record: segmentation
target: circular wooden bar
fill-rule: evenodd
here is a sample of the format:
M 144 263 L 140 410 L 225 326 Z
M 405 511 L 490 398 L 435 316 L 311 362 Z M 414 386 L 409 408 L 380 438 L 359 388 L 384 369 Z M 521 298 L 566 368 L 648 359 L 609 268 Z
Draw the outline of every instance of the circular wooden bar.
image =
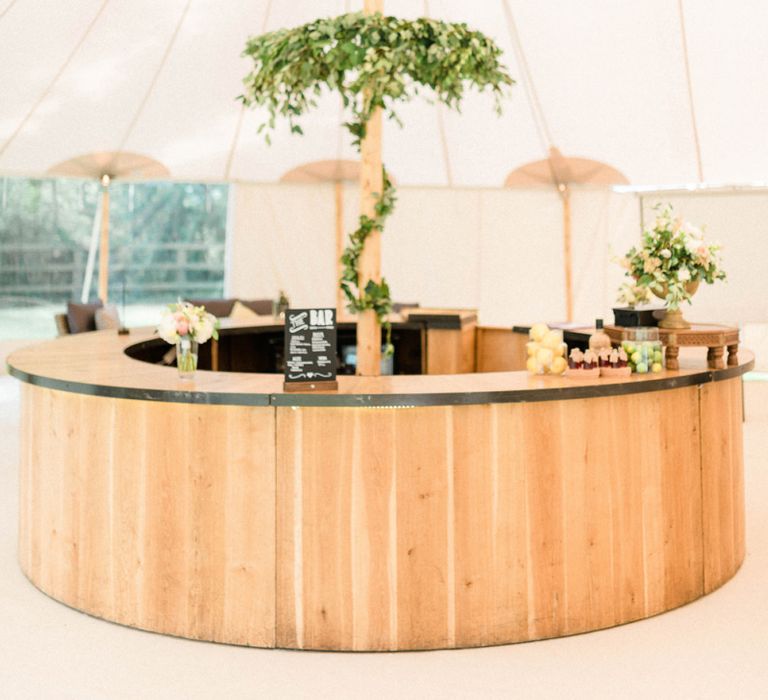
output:
M 264 647 L 348 650 L 403 650 L 482 646 L 561 636 L 618 625 L 669 610 L 707 594 L 733 576 L 744 557 L 744 526 L 741 375 L 753 365 L 751 354 L 741 350 L 738 366 L 712 371 L 701 358 L 663 375 L 578 382 L 517 372 L 369 378 L 339 377 L 339 391 L 332 394 L 284 394 L 280 375 L 200 372 L 192 385 L 179 381 L 175 369 L 138 362 L 122 352 L 140 339 L 103 332 L 59 339 L 17 352 L 8 359 L 11 373 L 22 380 L 19 558 L 24 573 L 43 592 L 81 611 L 130 626 L 190 638 Z

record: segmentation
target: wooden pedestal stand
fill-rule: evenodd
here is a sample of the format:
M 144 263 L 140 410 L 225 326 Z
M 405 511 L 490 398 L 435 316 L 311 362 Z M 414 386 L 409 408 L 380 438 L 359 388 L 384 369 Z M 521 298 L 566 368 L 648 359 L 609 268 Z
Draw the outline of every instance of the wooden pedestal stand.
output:
M 679 348 L 683 346 L 706 347 L 708 351 L 707 359 L 709 367 L 715 369 L 723 369 L 726 365 L 724 357 L 726 347 L 728 351 L 727 366 L 736 366 L 738 362 L 739 328 L 712 324 L 693 324 L 691 328 L 683 330 L 658 328 L 659 336 L 666 349 L 665 353 L 666 369 L 679 369 Z M 618 326 L 606 326 L 604 330 L 614 342 L 618 343 L 627 338 L 627 332 L 634 329 Z

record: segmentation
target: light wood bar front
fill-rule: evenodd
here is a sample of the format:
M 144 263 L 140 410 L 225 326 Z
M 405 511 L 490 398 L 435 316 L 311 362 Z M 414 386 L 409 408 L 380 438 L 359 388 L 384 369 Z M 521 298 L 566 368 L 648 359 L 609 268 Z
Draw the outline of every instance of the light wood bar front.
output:
M 741 374 L 752 366 L 751 354 L 741 350 L 739 366 L 721 370 L 693 366 L 661 376 L 574 383 L 566 379 L 530 377 L 522 372 L 377 378 L 341 377 L 338 394 L 283 395 L 279 376 L 200 372 L 193 386 L 178 380 L 175 369 L 147 365 L 121 354 L 129 340 L 105 332 L 58 340 L 15 353 L 9 359 L 10 371 L 22 380 L 20 563 L 29 580 L 53 598 L 96 616 L 135 627 L 197 639 L 265 647 L 350 650 L 432 649 L 490 645 L 569 635 L 645 618 L 697 599 L 732 578 L 744 558 L 744 525 Z

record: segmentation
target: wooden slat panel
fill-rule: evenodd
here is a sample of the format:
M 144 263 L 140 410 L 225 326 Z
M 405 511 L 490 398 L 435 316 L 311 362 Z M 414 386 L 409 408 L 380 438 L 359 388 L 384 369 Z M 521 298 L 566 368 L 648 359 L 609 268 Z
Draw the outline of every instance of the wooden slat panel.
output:
M 526 334 L 515 333 L 509 328 L 489 328 L 477 327 L 477 372 L 492 372 L 526 370 L 526 345 L 528 338 Z
M 700 492 L 697 387 L 650 395 L 527 404 L 408 409 L 278 409 L 278 441 L 288 449 L 280 461 L 278 587 L 286 601 L 278 607 L 279 645 L 341 649 L 422 648 L 466 646 L 557 636 L 624 623 L 673 607 L 701 595 L 701 514 L 696 496 Z M 387 637 L 387 620 L 397 599 L 397 637 Z M 295 533 L 301 533 L 301 567 L 295 565 Z M 301 519 L 289 514 L 301 492 Z M 387 542 L 398 541 L 394 561 Z M 396 596 L 389 580 L 395 567 Z M 295 620 L 295 610 L 303 610 L 303 622 Z M 292 591 L 302 591 L 298 605 Z M 396 500 L 388 498 L 395 484 Z
M 344 639 L 343 648 L 352 648 L 354 636 L 353 622 L 352 519 L 350 508 L 352 501 L 352 451 L 360 448 L 353 443 L 360 438 L 355 433 L 355 416 L 353 412 L 326 415 L 304 409 L 297 409 L 301 415 L 303 435 L 303 451 L 300 456 L 303 499 L 298 524 L 302 531 L 303 580 L 302 584 L 303 598 L 304 631 L 302 648 L 332 648 Z M 322 438 L 327 435 L 336 436 L 330 443 Z
M 384 410 L 379 412 L 344 410 L 355 417 L 355 435 L 353 440 L 351 520 L 352 540 L 351 548 L 352 564 L 353 649 L 397 649 L 397 527 L 396 506 L 397 490 L 395 417 L 398 411 Z
M 278 457 L 278 570 L 278 645 L 302 648 L 387 649 L 397 648 L 395 557 L 395 514 L 394 410 L 375 411 L 294 409 L 278 409 L 277 430 L 283 449 Z
M 154 411 L 149 406 L 141 418 L 146 422 L 145 449 L 150 458 L 146 462 L 146 478 L 143 556 L 143 580 L 141 605 L 147 623 L 151 628 L 164 630 L 173 634 L 181 634 L 189 618 L 186 574 L 187 552 L 185 546 L 180 546 L 191 527 L 191 521 L 188 517 L 188 505 L 191 496 L 189 478 L 191 452 L 189 444 L 190 432 L 186 414 L 166 405 L 163 411 Z
M 228 449 L 224 452 L 226 461 L 217 475 L 210 472 L 210 463 L 195 458 L 209 452 L 207 430 L 217 435 L 227 435 L 227 414 L 222 410 L 204 416 L 199 414 L 189 419 L 189 432 L 187 439 L 189 453 L 187 475 L 190 490 L 189 494 L 187 518 L 187 535 L 197 545 L 192 551 L 186 565 L 186 571 L 188 623 L 195 637 L 205 639 L 215 638 L 221 634 L 223 628 L 227 569 L 227 554 L 219 545 L 226 538 L 226 517 L 223 509 L 226 499 Z M 234 528 L 241 527 L 242 523 L 236 523 Z
M 113 453 L 112 486 L 113 499 L 112 514 L 112 528 L 119 536 L 113 539 L 113 578 L 115 611 L 120 611 L 124 625 L 136 626 L 149 623 L 144 618 L 145 607 L 142 603 L 145 567 L 144 546 L 146 531 L 146 502 L 148 474 L 153 457 L 145 450 L 115 449 Z M 144 417 L 146 409 L 141 403 L 126 401 L 120 407 L 121 420 L 133 425 L 132 437 L 137 445 L 146 445 L 148 425 Z
M 591 601 L 591 570 L 598 565 L 604 576 L 610 569 L 610 559 L 590 558 L 594 545 L 608 541 L 607 533 L 611 530 L 611 512 L 604 520 L 596 520 L 597 514 L 589 513 L 587 499 L 588 477 L 591 470 L 601 460 L 593 454 L 599 448 L 592 425 L 599 424 L 605 413 L 605 407 L 599 402 L 578 402 L 576 406 L 560 405 L 556 412 L 550 411 L 547 417 L 550 439 L 548 444 L 539 445 L 538 449 L 551 452 L 558 461 L 560 496 L 559 506 L 561 513 L 558 524 L 562 532 L 562 569 L 563 587 L 558 607 L 561 611 L 558 623 L 559 634 L 568 634 L 590 628 L 593 624 Z
M 277 412 L 278 441 L 285 447 L 278 457 L 278 555 L 277 644 L 286 647 L 350 649 L 392 649 L 410 645 L 427 647 L 447 644 L 446 550 L 447 532 L 445 491 L 446 409 L 420 409 L 418 421 L 410 410 L 299 409 L 279 408 Z
M 33 565 L 32 542 L 36 539 L 33 534 L 33 526 L 31 520 L 31 516 L 35 509 L 32 499 L 36 492 L 33 467 L 34 463 L 32 452 L 35 444 L 32 434 L 32 430 L 36 417 L 33 412 L 34 404 L 29 395 L 34 391 L 33 386 L 25 383 L 21 387 L 21 403 L 19 453 L 19 524 L 18 541 L 19 559 L 22 569 L 27 572 L 37 572 L 38 564 Z
M 613 411 L 613 403 L 602 401 L 566 407 L 565 426 L 571 436 L 584 435 L 584 444 L 574 446 L 582 460 L 584 512 L 590 515 L 585 518 L 582 532 L 586 572 L 587 599 L 579 598 L 586 609 L 582 614 L 574 614 L 570 628 L 575 629 L 579 623 L 591 627 L 607 627 L 619 620 L 642 616 L 642 547 L 627 547 L 626 543 L 641 541 L 641 535 L 636 526 L 642 522 L 641 504 L 632 486 L 640 480 L 636 461 L 629 458 L 627 446 L 631 441 L 627 439 L 618 444 L 604 436 L 614 435 L 621 429 L 629 430 L 631 435 L 636 429 L 633 425 L 627 426 L 620 410 Z M 640 588 L 640 609 L 622 609 L 623 587 L 626 581 Z M 637 594 L 629 590 L 630 600 L 634 600 Z M 575 522 L 572 516 L 568 523 Z M 575 504 L 573 496 L 570 503 Z
M 563 632 L 565 625 L 565 565 L 563 520 L 563 460 L 559 419 L 556 406 L 540 403 L 529 406 L 523 417 L 524 423 L 523 452 L 526 456 L 526 482 L 525 486 L 529 584 L 528 593 L 528 612 L 529 634 L 534 638 L 557 636 Z
M 644 508 L 644 472 L 654 464 L 657 454 L 646 456 L 643 450 L 635 447 L 652 441 L 658 419 L 646 416 L 643 402 L 633 402 L 631 397 L 623 397 L 630 400 L 616 403 L 604 400 L 595 406 L 590 434 L 590 450 L 586 453 L 588 489 L 587 512 L 591 513 L 588 537 L 590 568 L 590 591 L 591 623 L 598 627 L 641 618 L 645 615 L 646 557 L 644 534 L 646 512 Z M 658 488 L 653 482 L 649 482 L 649 491 Z M 611 523 L 606 529 L 601 523 Z M 651 497 L 648 502 L 659 503 Z
M 498 504 L 495 498 L 498 462 L 494 458 L 497 447 L 494 440 L 498 438 L 494 425 L 493 406 L 464 406 L 454 411 L 453 429 L 454 493 L 453 529 L 455 584 L 455 645 L 468 646 L 487 644 L 498 622 L 494 617 L 496 589 L 494 558 L 498 524 Z
M 182 636 L 264 646 L 341 649 L 419 649 L 509 642 L 575 633 L 635 620 L 689 602 L 731 576 L 743 558 L 743 487 L 739 379 L 704 386 L 617 397 L 531 403 L 385 409 L 229 407 L 104 399 L 25 385 L 22 403 L 20 562 L 32 581 L 59 600 L 118 622 Z
M 456 374 L 471 373 L 475 371 L 475 343 L 476 323 L 470 321 L 460 329 L 450 329 L 428 328 L 426 333 L 427 337 L 427 374 Z
M 41 575 L 42 587 L 45 592 L 76 589 L 78 579 L 77 532 L 79 506 L 75 498 L 79 487 L 76 470 L 79 460 L 79 444 L 70 442 L 81 420 L 79 396 L 65 406 L 66 397 L 53 394 L 46 397 L 45 410 L 53 439 L 43 442 L 40 446 L 41 463 L 39 484 L 41 497 L 40 524 Z M 35 432 L 41 427 L 35 425 Z
M 661 472 L 664 574 L 665 584 L 663 610 L 668 610 L 700 597 L 704 593 L 702 571 L 703 566 L 702 509 L 701 494 L 702 490 L 701 467 L 702 458 L 699 421 L 698 388 L 691 387 L 684 390 L 660 392 L 658 397 L 660 420 L 659 442 L 662 450 L 662 468 Z
M 493 598 L 491 610 L 491 642 L 498 643 L 511 639 L 530 639 L 528 614 L 529 606 L 529 581 L 530 563 L 528 553 L 528 503 L 526 495 L 526 465 L 529 457 L 522 448 L 525 436 L 525 426 L 520 405 L 493 405 L 490 418 L 491 447 L 490 464 L 492 497 L 490 521 L 491 525 L 493 568 Z
M 397 507 L 397 539 L 398 637 L 399 647 L 416 649 L 453 646 L 455 632 L 454 603 L 448 592 L 452 587 L 448 548 L 449 528 L 453 528 L 453 519 L 449 507 L 449 476 L 453 471 L 452 454 L 453 446 L 449 431 L 453 429 L 449 408 L 399 409 L 396 415 Z
M 276 503 L 280 505 L 276 509 L 275 551 L 276 555 L 276 601 L 275 634 L 276 646 L 284 648 L 300 648 L 304 647 L 303 622 L 303 548 L 302 544 L 303 528 L 303 444 L 302 410 L 277 408 L 276 413 L 276 439 L 280 440 L 281 449 L 276 453 Z
M 704 543 L 704 587 L 706 592 L 710 592 L 732 577 L 742 563 L 745 553 L 744 512 L 744 492 L 741 379 L 733 379 L 702 386 L 701 392 L 702 468 Z
M 477 325 L 473 322 L 464 326 L 461 331 L 461 366 L 459 371 L 462 373 L 472 373 L 476 372 L 476 335 Z
M 97 615 L 110 618 L 115 614 L 113 603 L 113 559 L 112 542 L 122 534 L 114 531 L 111 520 L 113 467 L 112 462 L 113 449 L 120 449 L 115 420 L 116 404 L 111 401 L 102 401 L 82 395 L 72 400 L 72 396 L 62 392 L 55 392 L 52 398 L 60 405 L 56 413 L 67 415 L 69 421 L 67 438 L 63 441 L 71 447 L 64 450 L 67 455 L 62 476 L 62 495 L 61 522 L 64 539 L 71 542 L 72 552 L 70 561 L 61 560 L 59 570 L 76 572 L 76 577 L 65 583 L 66 590 L 76 590 L 76 606 L 90 609 Z
M 223 495 L 224 537 L 226 544 L 226 576 L 224 584 L 224 617 L 219 637 L 235 643 L 269 647 L 275 645 L 275 448 L 274 444 L 275 418 L 273 409 L 248 409 L 245 413 L 233 406 L 226 413 L 226 437 L 219 447 L 224 462 L 226 489 Z
M 27 575 L 48 594 L 84 611 L 126 624 L 189 637 L 263 646 L 274 646 L 274 409 L 160 403 L 101 398 L 28 386 L 23 395 L 25 422 L 21 508 L 20 559 Z

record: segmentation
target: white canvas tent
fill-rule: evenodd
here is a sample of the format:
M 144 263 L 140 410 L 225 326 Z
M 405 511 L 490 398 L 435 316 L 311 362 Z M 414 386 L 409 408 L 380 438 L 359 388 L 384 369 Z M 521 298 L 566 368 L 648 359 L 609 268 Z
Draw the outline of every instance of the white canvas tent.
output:
M 587 0 L 578 3 L 525 0 L 482 0 L 471 3 L 454 0 L 386 0 L 386 13 L 464 21 L 493 37 L 503 49 L 511 73 L 519 82 L 501 120 L 491 112 L 489 98 L 473 96 L 460 116 L 420 102 L 403 109 L 404 130 L 391 123 L 385 131 L 385 159 L 403 185 L 500 186 L 509 171 L 546 156 L 548 145 L 556 145 L 565 155 L 590 158 L 618 168 L 633 184 L 666 185 L 703 181 L 732 184 L 766 180 L 768 93 L 761 88 L 768 63 L 768 6 L 759 0 L 684 2 L 661 0 L 633 3 Z M 179 179 L 272 182 L 293 167 L 315 160 L 355 157 L 345 137 L 339 137 L 339 109 L 333 95 L 306 122 L 305 136 L 300 140 L 280 128 L 270 149 L 256 133 L 259 113 L 246 113 L 237 137 L 241 108 L 236 99 L 249 64 L 240 55 L 247 36 L 362 7 L 362 1 L 326 0 L 163 0 L 68 0 L 2 0 L 0 7 L 0 88 L 0 172 L 41 175 L 53 164 L 88 152 L 128 150 L 155 158 Z
M 385 0 L 386 13 L 464 21 L 493 37 L 503 49 L 511 73 L 518 81 L 500 119 L 493 113 L 489 96 L 470 96 L 461 115 L 421 102 L 401 109 L 405 128 L 385 125 L 384 160 L 397 177 L 401 200 L 383 239 L 383 269 L 398 299 L 417 299 L 426 304 L 478 306 L 486 323 L 564 318 L 561 200 L 553 187 L 502 190 L 507 173 L 545 157 L 553 145 L 566 156 L 591 159 L 615 168 L 636 188 L 708 186 L 695 194 L 675 198 L 684 214 L 724 242 L 731 283 L 700 291 L 689 317 L 762 324 L 768 319 L 768 282 L 755 261 L 767 251 L 763 229 L 767 207 L 768 93 L 762 87 L 768 62 L 768 4 L 757 0 L 650 0 L 642 3 L 488 0 L 469 3 L 456 0 Z M 236 99 L 249 64 L 240 55 L 247 36 L 362 7 L 358 0 L 166 0 L 161 3 L 148 0 L 0 0 L 0 174 L 40 176 L 58 162 L 96 151 L 132 151 L 161 162 L 175 179 L 233 182 L 228 291 L 242 296 L 269 296 L 282 286 L 295 301 L 334 303 L 334 185 L 277 184 L 284 173 L 313 161 L 357 158 L 339 124 L 339 100 L 328 94 L 303 122 L 305 137 L 292 136 L 278 126 L 271 148 L 255 133 L 262 114 L 243 111 Z M 643 210 L 657 195 L 617 192 L 605 187 L 574 187 L 572 198 L 575 318 L 584 320 L 609 310 L 621 273 L 610 261 L 637 237 Z M 291 242 L 298 234 L 316 246 L 311 261 L 291 256 Z M 347 207 L 350 228 L 355 208 Z M 357 201 L 352 190 L 344 201 Z

